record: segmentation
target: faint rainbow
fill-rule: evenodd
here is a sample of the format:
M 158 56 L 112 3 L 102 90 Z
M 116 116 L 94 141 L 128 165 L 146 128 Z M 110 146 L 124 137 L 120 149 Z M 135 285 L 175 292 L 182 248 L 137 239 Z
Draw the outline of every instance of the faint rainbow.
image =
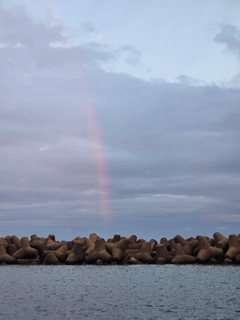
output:
M 84 101 L 83 103 L 86 115 L 87 124 L 90 135 L 93 142 L 93 147 L 95 156 L 97 173 L 98 177 L 98 182 L 100 194 L 100 200 L 103 213 L 104 222 L 109 223 L 112 218 L 112 214 L 110 196 L 110 192 L 108 178 L 108 173 L 106 161 L 104 151 L 103 142 L 95 111 L 94 108 L 94 104 L 91 97 L 89 86 L 87 80 L 86 74 L 82 70 L 81 65 L 79 65 L 79 71 L 82 79 L 86 80 L 80 83 L 81 88 L 83 92 Z M 73 47 L 74 43 L 72 42 L 64 22 L 59 13 L 56 7 L 51 0 L 47 0 L 47 6 L 51 14 L 52 19 L 62 30 L 66 42 L 66 46 Z

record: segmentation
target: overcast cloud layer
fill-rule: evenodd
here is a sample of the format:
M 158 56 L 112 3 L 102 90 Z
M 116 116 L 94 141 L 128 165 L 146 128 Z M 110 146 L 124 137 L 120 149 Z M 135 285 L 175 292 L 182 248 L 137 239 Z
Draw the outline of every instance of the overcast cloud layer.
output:
M 124 56 L 130 64 L 141 64 L 141 52 L 130 43 L 121 43 L 113 50 L 106 44 L 91 41 L 78 45 L 71 41 L 62 24 L 56 19 L 50 24 L 41 23 L 31 15 L 25 7 L 6 7 L 0 5 L 0 230 L 2 237 L 8 234 L 29 235 L 35 233 L 46 236 L 50 232 L 61 238 L 70 238 L 95 232 L 104 237 L 109 237 L 116 233 L 128 236 L 135 232 L 139 237 L 152 238 L 169 237 L 179 233 L 185 236 L 201 234 L 211 235 L 217 229 L 227 234 L 240 232 L 240 154 L 239 150 L 240 132 L 240 71 L 236 69 L 236 75 L 221 85 L 203 83 L 184 74 L 176 75 L 176 82 L 168 82 L 161 77 L 147 80 L 133 76 L 126 72 L 108 72 L 105 65 L 117 63 Z M 240 62 L 240 28 L 230 24 L 221 24 L 212 41 L 228 52 L 229 56 Z M 94 31 L 94 25 L 85 21 L 81 31 L 88 34 Z

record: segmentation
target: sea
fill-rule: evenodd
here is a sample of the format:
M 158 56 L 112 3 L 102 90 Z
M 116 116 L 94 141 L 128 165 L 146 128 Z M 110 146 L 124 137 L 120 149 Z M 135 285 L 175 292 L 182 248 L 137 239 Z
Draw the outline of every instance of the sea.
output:
M 41 319 L 57 320 L 66 319 L 102 319 L 106 320 L 117 319 L 176 319 L 183 320 L 187 319 L 212 320 L 226 319 L 224 320 L 240 319 L 240 266 L 166 265 L 147 265 L 113 266 L 34 266 L 1 265 L 0 270 L 0 320 L 21 319 L 25 320 L 32 319 L 36 320 Z

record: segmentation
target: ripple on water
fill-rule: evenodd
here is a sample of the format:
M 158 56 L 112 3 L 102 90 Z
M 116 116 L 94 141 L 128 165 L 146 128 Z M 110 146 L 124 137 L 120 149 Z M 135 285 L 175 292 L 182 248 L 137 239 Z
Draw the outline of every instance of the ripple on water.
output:
M 121 319 L 209 319 L 239 319 L 240 307 L 239 309 L 240 288 L 236 282 L 240 277 L 240 268 L 216 266 L 174 266 L 170 265 L 162 266 L 149 266 L 144 266 L 48 266 L 1 266 L 0 271 L 1 282 L 0 319 L 72 319 Z

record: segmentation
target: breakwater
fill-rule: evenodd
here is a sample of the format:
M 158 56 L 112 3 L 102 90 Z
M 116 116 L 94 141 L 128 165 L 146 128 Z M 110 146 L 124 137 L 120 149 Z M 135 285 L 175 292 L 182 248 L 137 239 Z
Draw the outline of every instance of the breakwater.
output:
M 31 235 L 30 239 L 26 237 L 19 238 L 14 235 L 0 238 L 0 264 L 11 264 L 30 265 L 34 264 L 51 265 L 73 265 L 77 264 L 84 265 L 88 264 L 103 265 L 107 265 L 158 264 L 192 264 L 196 263 L 203 264 L 236 264 L 240 265 L 240 235 L 232 234 L 227 237 L 216 231 L 212 238 L 201 236 L 193 237 L 185 239 L 178 235 L 171 239 L 161 238 L 159 243 L 154 239 L 147 241 L 143 239 L 137 239 L 137 235 L 132 235 L 128 238 L 116 234 L 113 238 L 106 240 L 93 233 L 87 238 L 77 237 L 71 241 L 57 241 L 54 235 L 50 234 L 47 238 Z

